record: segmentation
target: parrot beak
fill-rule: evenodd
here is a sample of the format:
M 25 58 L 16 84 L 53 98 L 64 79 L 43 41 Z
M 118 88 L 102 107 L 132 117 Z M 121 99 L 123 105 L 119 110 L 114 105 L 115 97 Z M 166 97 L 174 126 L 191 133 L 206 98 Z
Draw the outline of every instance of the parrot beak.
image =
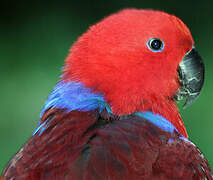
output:
M 179 79 L 181 86 L 176 94 L 175 99 L 177 100 L 181 100 L 186 97 L 186 101 L 184 105 L 184 108 L 188 107 L 193 102 L 196 100 L 200 93 L 204 83 L 204 65 L 202 61 L 202 59 L 197 50 L 194 46 L 189 52 L 188 51 L 179 65 L 178 71 Z

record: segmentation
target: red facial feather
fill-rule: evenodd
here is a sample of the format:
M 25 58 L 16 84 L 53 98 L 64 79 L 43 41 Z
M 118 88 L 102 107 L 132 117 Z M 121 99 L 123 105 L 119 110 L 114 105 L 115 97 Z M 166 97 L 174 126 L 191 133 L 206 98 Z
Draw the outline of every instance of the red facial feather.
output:
M 71 80 L 83 82 L 86 86 L 91 87 L 94 91 L 103 93 L 107 101 L 111 106 L 114 113 L 121 114 L 130 114 L 137 111 L 142 111 L 151 110 L 152 112 L 161 114 L 173 123 L 176 128 L 185 136 L 187 136 L 185 128 L 173 98 L 179 87 L 179 83 L 177 71 L 178 66 L 185 54 L 192 48 L 193 40 L 189 30 L 179 18 L 160 11 L 144 10 L 128 9 L 110 16 L 106 18 L 99 23 L 91 27 L 86 33 L 81 36 L 71 49 L 69 54 L 66 60 L 65 71 L 63 78 Z M 160 38 L 165 44 L 165 49 L 161 52 L 153 52 L 147 47 L 146 43 L 151 38 Z

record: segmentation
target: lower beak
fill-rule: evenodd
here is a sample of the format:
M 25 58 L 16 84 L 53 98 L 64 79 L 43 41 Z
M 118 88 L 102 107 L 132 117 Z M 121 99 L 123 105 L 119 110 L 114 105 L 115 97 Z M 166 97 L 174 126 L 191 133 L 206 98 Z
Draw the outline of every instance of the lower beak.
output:
M 196 48 L 193 47 L 191 51 L 190 51 L 185 55 L 183 59 L 179 65 L 178 71 L 179 77 L 180 82 L 181 86 L 176 94 L 175 98 L 178 100 L 180 100 L 184 98 L 186 98 L 186 101 L 184 105 L 184 108 L 188 107 L 193 102 L 196 100 L 200 93 L 204 83 L 204 65 L 202 61 L 202 59 L 198 52 Z

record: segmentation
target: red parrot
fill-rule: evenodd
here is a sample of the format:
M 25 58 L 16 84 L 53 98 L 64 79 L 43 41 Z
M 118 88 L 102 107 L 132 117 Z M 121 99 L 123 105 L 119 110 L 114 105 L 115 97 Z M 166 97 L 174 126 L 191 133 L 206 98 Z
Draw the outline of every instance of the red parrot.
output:
M 105 18 L 97 24 L 92 26 L 74 43 L 66 59 L 61 78 L 48 98 L 41 113 L 41 118 L 38 126 L 29 140 L 12 159 L 3 172 L 1 180 L 141 180 L 198 180 L 205 179 L 212 180 L 211 169 L 205 157 L 189 139 L 175 101 L 186 98 L 186 106 L 190 105 L 199 95 L 204 81 L 204 65 L 199 54 L 194 45 L 194 41 L 188 28 L 179 18 L 161 11 L 149 10 L 126 9 Z

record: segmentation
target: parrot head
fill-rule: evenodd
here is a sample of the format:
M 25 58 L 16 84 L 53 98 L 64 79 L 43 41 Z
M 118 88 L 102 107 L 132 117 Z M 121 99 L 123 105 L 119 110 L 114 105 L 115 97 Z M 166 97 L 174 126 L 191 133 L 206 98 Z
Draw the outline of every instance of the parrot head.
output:
M 107 17 L 95 25 L 91 26 L 89 30 L 80 37 L 71 49 L 66 61 L 62 78 L 66 80 L 81 82 L 86 86 L 89 87 L 95 92 L 103 94 L 113 113 L 120 115 L 127 115 L 136 112 L 149 110 L 155 113 L 159 113 L 174 123 L 180 118 L 175 100 L 186 98 L 187 100 L 185 105 L 187 106 L 193 102 L 199 94 L 203 85 L 204 73 L 204 66 L 198 53 L 194 46 L 194 42 L 190 32 L 186 25 L 178 18 L 161 11 L 147 10 L 126 9 Z

